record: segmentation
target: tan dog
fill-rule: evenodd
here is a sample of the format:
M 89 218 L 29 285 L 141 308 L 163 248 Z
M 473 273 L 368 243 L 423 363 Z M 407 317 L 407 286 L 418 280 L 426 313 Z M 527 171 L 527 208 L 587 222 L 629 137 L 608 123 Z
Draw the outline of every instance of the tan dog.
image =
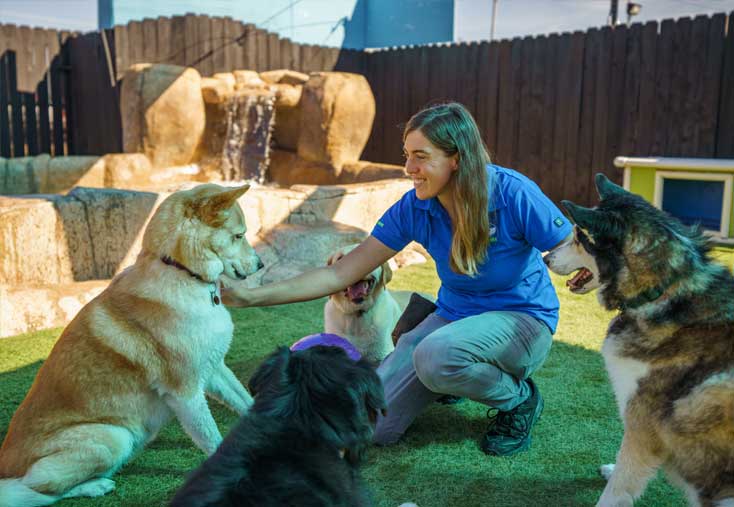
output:
M 396 323 L 409 301 L 411 292 L 407 291 L 388 291 L 385 286 L 392 278 L 392 271 L 387 262 L 363 278 L 340 293 L 330 295 L 324 309 L 324 322 L 325 332 L 339 335 L 350 341 L 369 362 L 378 363 L 394 349 L 391 333 Z M 358 245 L 349 245 L 332 254 L 327 261 L 328 266 L 333 264 Z
M 253 399 L 223 361 L 232 339 L 233 322 L 219 298 L 218 279 L 221 275 L 240 280 L 263 266 L 245 237 L 245 216 L 236 201 L 249 187 L 229 189 L 211 184 L 172 194 L 158 208 L 145 231 L 142 251 L 134 264 L 114 278 L 109 287 L 86 306 L 65 329 L 36 377 L 31 389 L 13 416 L 0 455 L 0 507 L 48 505 L 61 498 L 104 495 L 115 487 L 109 477 L 154 438 L 171 416 L 175 416 L 197 446 L 209 455 L 214 452 L 222 438 L 206 402 L 205 393 L 215 397 L 241 415 L 247 412 Z

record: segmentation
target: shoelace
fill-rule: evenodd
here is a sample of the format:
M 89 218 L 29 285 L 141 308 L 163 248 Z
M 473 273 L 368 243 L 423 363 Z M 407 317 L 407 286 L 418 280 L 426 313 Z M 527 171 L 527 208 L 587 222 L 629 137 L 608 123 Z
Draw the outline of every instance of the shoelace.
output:
M 516 415 L 515 410 L 509 411 L 502 411 L 491 407 L 487 412 L 487 416 L 490 426 L 489 431 L 500 435 L 513 437 L 517 438 L 526 436 L 529 429 L 528 424 L 528 420 L 524 417 Z

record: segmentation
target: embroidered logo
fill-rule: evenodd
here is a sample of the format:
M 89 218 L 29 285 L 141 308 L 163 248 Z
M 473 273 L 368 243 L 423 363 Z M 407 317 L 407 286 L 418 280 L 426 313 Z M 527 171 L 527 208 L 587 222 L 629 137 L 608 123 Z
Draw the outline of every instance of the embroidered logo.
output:
M 496 225 L 492 224 L 491 223 L 489 232 L 490 236 L 490 244 L 496 243 L 497 241 L 496 233 L 497 231 Z
M 564 222 L 564 221 L 562 218 L 558 217 L 556 217 L 553 222 L 557 227 L 559 227 L 563 226 Z
M 378 220 L 376 224 L 378 225 L 376 226 L 383 227 L 384 227 L 384 224 L 380 221 Z

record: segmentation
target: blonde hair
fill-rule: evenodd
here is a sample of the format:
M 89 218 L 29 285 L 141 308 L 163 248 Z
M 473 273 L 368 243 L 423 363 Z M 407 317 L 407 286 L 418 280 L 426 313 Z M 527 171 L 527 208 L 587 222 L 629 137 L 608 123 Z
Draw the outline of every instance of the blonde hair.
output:
M 448 156 L 456 156 L 458 167 L 448 184 L 452 186 L 453 194 L 452 205 L 454 218 L 451 249 L 449 263 L 452 271 L 474 277 L 478 272 L 478 266 L 485 261 L 490 241 L 490 229 L 488 205 L 491 193 L 489 188 L 486 167 L 490 162 L 490 156 L 480 134 L 477 124 L 469 111 L 461 103 L 449 102 L 425 108 L 411 117 L 404 130 L 403 139 L 412 131 L 418 130 L 434 145 L 440 149 Z

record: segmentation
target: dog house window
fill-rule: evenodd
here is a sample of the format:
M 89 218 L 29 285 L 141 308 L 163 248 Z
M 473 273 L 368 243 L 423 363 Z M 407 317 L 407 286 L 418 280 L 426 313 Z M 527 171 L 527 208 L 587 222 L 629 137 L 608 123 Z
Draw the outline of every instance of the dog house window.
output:
M 729 228 L 729 215 L 731 207 L 732 175 L 704 173 L 658 171 L 656 175 L 655 190 L 655 205 L 674 216 L 687 225 L 700 224 L 703 228 L 726 236 Z

